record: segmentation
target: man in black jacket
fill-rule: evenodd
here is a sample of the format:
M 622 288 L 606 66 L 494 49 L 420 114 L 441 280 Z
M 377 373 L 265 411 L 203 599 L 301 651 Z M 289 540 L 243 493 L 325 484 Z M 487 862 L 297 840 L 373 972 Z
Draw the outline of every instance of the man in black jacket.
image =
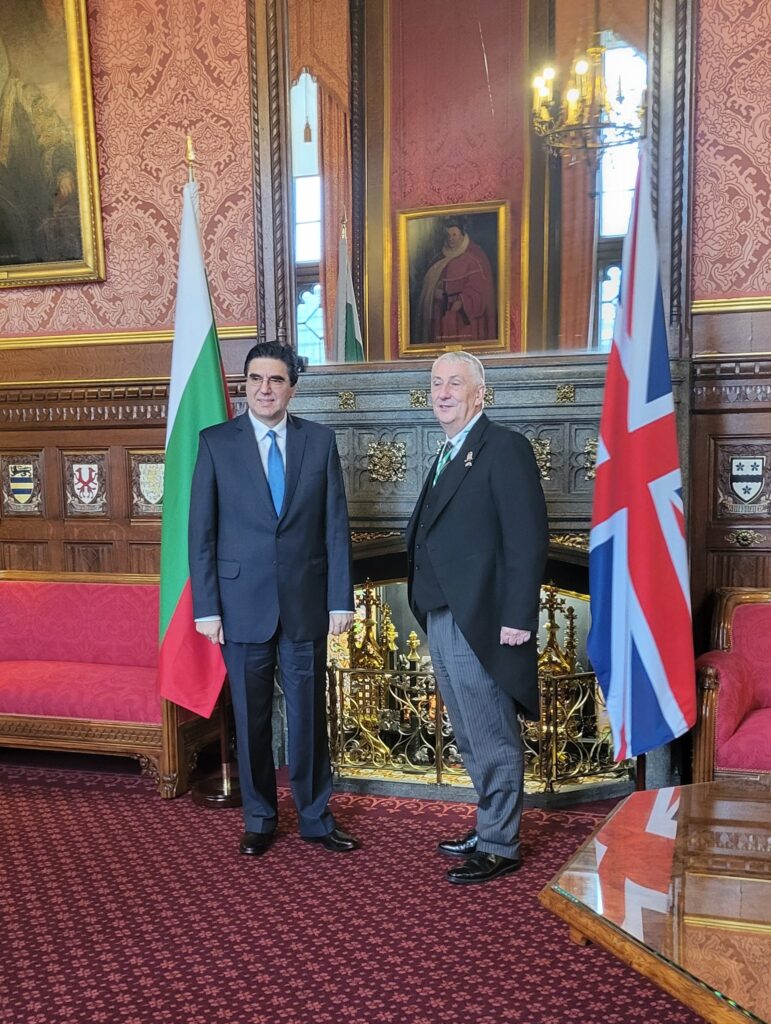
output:
M 536 639 L 540 588 L 547 555 L 548 531 L 545 503 L 532 447 L 523 435 L 490 421 L 484 413 L 484 369 L 478 358 L 462 351 L 443 354 L 432 366 L 431 389 L 433 410 L 445 433 L 445 442 L 428 475 L 406 533 L 409 562 L 409 596 L 412 610 L 427 633 L 434 671 L 454 729 L 458 746 L 478 796 L 477 827 L 464 838 L 439 842 L 440 853 L 468 858 L 447 873 L 449 881 L 458 884 L 481 883 L 514 871 L 521 866 L 519 831 L 523 799 L 523 752 L 518 714 L 537 719 L 539 712 Z

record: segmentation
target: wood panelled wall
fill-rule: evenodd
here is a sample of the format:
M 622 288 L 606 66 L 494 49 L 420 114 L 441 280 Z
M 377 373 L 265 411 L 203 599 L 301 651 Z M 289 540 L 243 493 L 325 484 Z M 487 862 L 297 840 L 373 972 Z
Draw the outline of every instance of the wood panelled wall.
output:
M 691 428 L 691 564 L 697 648 L 706 649 L 715 588 L 737 585 L 768 587 L 771 582 L 771 267 L 771 155 L 768 144 L 768 98 L 771 87 L 771 64 L 769 60 L 769 4 L 761 0 L 736 5 L 719 0 L 701 0 L 693 6 L 695 17 L 693 140 L 691 172 L 692 202 L 689 223 L 691 251 L 691 297 L 696 311 L 692 327 L 693 382 Z M 748 479 L 748 500 L 742 501 L 732 488 L 731 460 L 756 455 L 759 475 Z
M 159 572 L 160 507 L 137 491 L 139 465 L 157 463 L 164 452 L 166 384 L 73 385 L 4 389 L 0 396 L 0 462 L 2 466 L 2 510 L 0 514 L 0 568 L 54 571 L 154 573 Z M 22 480 L 27 466 L 32 468 L 31 496 L 23 489 L 14 497 L 12 467 L 24 467 L 16 476 Z M 74 482 L 77 472 L 84 481 L 94 475 L 93 486 L 79 491 Z M 150 500 L 156 496 L 148 487 Z
M 167 341 L 127 343 L 116 337 L 116 343 L 49 343 L 42 337 L 39 344 L 0 343 L 0 568 L 60 571 L 158 573 L 160 558 L 160 509 L 141 495 L 138 465 L 160 461 L 164 448 L 171 346 Z M 255 338 L 246 335 L 221 341 L 226 372 L 234 378 L 241 375 L 244 357 Z M 90 502 L 79 502 L 73 492 L 74 465 L 97 465 L 100 489 Z M 32 497 L 25 501 L 14 500 L 11 490 L 11 466 L 33 466 Z
M 143 573 L 159 570 L 160 514 L 155 475 L 162 457 L 168 382 L 160 375 L 154 378 L 98 380 L 76 383 L 49 381 L 0 386 L 0 568 Z M 375 373 L 365 364 L 332 370 L 313 368 L 302 376 L 292 407 L 296 414 L 327 424 L 336 430 L 355 542 L 399 538 L 441 441 L 441 431 L 431 411 L 428 391 L 430 360 L 382 364 Z M 583 555 L 587 547 L 599 414 L 605 370 L 604 357 L 587 356 L 556 360 L 542 357 L 506 363 L 489 360 L 486 405 L 490 417 L 522 431 L 534 447 L 549 508 L 553 546 Z M 236 412 L 244 408 L 243 381 L 235 367 L 248 340 L 224 347 Z M 683 364 L 674 364 L 678 395 L 687 375 Z M 158 369 L 150 345 L 144 357 L 148 370 Z M 94 476 L 94 493 L 84 491 L 83 481 Z M 29 350 L 30 362 L 44 358 L 40 350 Z M 142 465 L 149 470 L 143 482 L 138 473 Z M 35 381 L 33 365 L 26 380 Z
M 0 568 L 110 572 L 158 572 L 161 520 L 145 502 L 137 515 L 135 464 L 139 453 L 161 453 L 164 444 L 169 346 L 151 344 L 60 350 L 59 346 L 0 351 L 0 464 L 3 497 L 0 503 Z M 693 598 L 697 648 L 705 649 L 715 588 L 725 585 L 768 586 L 771 575 L 771 513 L 767 502 L 771 492 L 771 354 L 766 352 L 771 331 L 771 312 L 705 314 L 694 317 L 689 460 L 689 525 Z M 341 372 L 314 370 L 301 380 L 294 411 L 336 427 L 345 469 L 354 530 L 393 533 L 401 528 L 414 502 L 435 427 L 426 394 L 428 363 L 383 364 L 376 375 L 366 365 Z M 551 360 L 531 358 L 516 365 L 489 367 L 490 415 L 525 431 L 539 448 L 553 532 L 587 536 L 591 507 L 591 460 L 602 393 L 604 361 L 595 357 Z M 70 504 L 73 464 L 90 465 L 97 461 L 103 470 L 106 502 L 96 514 Z M 42 504 L 39 511 L 7 507 L 10 463 L 36 465 Z M 741 502 L 731 490 L 731 459 L 748 455 L 764 458 L 762 487 L 755 502 Z M 240 399 L 239 372 L 250 340 L 225 342 L 223 352 L 235 397 Z M 372 478 L 372 445 L 377 457 L 391 459 L 385 481 Z M 679 422 L 683 440 L 689 435 L 687 401 L 681 403 Z M 76 364 L 89 367 L 89 381 L 71 382 Z M 687 363 L 672 366 L 680 389 L 688 378 Z M 140 379 L 127 376 L 140 363 L 148 375 Z
M 725 312 L 699 315 L 694 318 L 694 367 L 691 424 L 691 570 L 697 650 L 706 650 L 715 589 L 722 586 L 768 586 L 771 579 L 771 326 L 771 311 L 751 312 Z M 743 489 L 734 466 L 745 470 L 748 500 L 742 500 L 733 488 Z M 736 461 L 746 459 L 748 464 L 740 468 Z

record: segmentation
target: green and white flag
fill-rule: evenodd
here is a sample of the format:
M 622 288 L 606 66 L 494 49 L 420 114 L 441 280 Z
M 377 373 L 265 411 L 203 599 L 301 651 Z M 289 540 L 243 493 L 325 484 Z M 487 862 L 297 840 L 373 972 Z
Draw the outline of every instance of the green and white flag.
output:
M 364 357 L 361 330 L 353 287 L 345 234 L 340 238 L 339 253 L 338 279 L 335 312 L 335 324 L 336 358 L 338 362 L 364 362 Z
M 230 410 L 205 268 L 199 225 L 197 183 L 189 182 L 184 186 L 176 306 L 167 422 L 161 553 L 159 685 L 161 696 L 209 718 L 224 681 L 225 669 L 220 646 L 211 642 L 195 631 L 188 560 L 188 524 L 191 486 L 200 430 L 229 418 Z

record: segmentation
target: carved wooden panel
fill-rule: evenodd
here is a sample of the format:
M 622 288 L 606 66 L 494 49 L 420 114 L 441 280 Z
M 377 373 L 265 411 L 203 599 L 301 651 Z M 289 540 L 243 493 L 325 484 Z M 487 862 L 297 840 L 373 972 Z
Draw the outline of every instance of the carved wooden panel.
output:
M 64 544 L 64 570 L 70 572 L 95 573 L 117 572 L 112 543 L 94 543 L 81 541 Z
M 714 359 L 696 364 L 694 378 L 694 408 L 691 437 L 691 469 L 690 540 L 693 605 L 697 647 L 706 650 L 714 591 L 720 586 L 767 586 L 771 571 L 771 360 L 746 357 L 739 359 Z
M 4 541 L 0 546 L 0 567 L 21 570 L 41 571 L 47 568 L 46 562 L 47 558 L 47 545 L 43 542 L 21 541 Z
M 0 568 L 9 569 L 61 570 L 87 572 L 157 572 L 160 532 L 158 463 L 163 457 L 167 383 L 107 382 L 87 386 L 64 383 L 0 387 Z M 24 475 L 32 465 L 32 485 L 27 488 Z
M 771 552 L 732 552 L 709 552 L 707 562 L 707 585 L 710 592 L 724 586 L 747 587 L 767 587 L 771 574 Z
M 131 573 L 156 575 L 160 573 L 160 543 L 153 543 L 128 543 L 128 571 Z

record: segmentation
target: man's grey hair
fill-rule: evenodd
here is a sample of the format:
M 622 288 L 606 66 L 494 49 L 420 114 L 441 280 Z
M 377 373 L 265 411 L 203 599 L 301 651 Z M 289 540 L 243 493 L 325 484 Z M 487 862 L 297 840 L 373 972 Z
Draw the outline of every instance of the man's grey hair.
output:
M 455 361 L 463 363 L 470 367 L 472 375 L 476 378 L 477 382 L 483 384 L 485 383 L 485 371 L 482 362 L 475 355 L 462 350 L 444 353 L 436 359 L 432 367 L 432 373 L 434 368 L 439 362 L 446 361 Z

